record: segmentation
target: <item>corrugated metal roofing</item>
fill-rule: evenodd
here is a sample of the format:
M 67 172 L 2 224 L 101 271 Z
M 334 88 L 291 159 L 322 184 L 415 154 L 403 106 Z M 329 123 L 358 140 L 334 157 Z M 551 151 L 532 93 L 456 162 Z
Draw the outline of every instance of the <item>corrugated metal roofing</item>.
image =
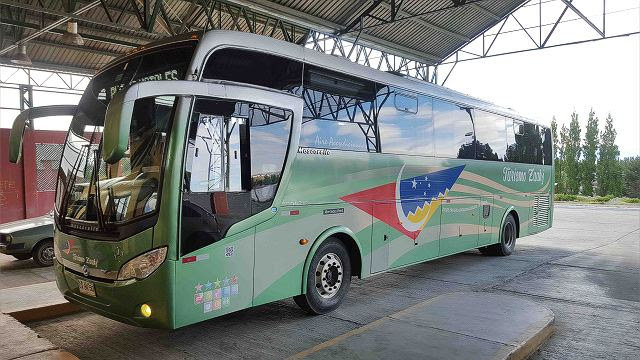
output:
M 474 0 L 462 1 L 442 0 L 411 0 L 395 1 L 401 6 L 392 22 L 392 0 L 201 0 L 163 0 L 165 16 L 159 14 L 152 32 L 144 30 L 133 7 L 136 3 L 141 11 L 144 0 L 104 0 L 110 14 L 101 6 L 97 6 L 79 15 L 79 32 L 84 36 L 85 45 L 81 47 L 63 45 L 60 40 L 64 25 L 41 35 L 27 44 L 28 54 L 34 62 L 53 67 L 62 66 L 88 72 L 92 72 L 136 46 L 169 36 L 171 32 L 177 33 L 214 28 L 231 30 L 250 31 L 249 26 L 255 27 L 255 32 L 271 35 L 275 17 L 285 20 L 287 31 L 293 30 L 299 39 L 308 29 L 337 33 L 359 18 L 367 8 L 373 8 L 369 15 L 362 18 L 363 29 L 360 38 L 367 45 L 425 63 L 438 63 L 518 7 L 524 0 Z M 55 2 L 45 11 L 35 2 L 11 0 L 2 2 L 2 19 L 0 27 L 5 35 L 1 48 L 11 45 L 13 31 L 18 30 L 18 39 L 36 32 L 43 20 L 45 25 L 59 19 L 64 10 L 61 2 Z M 360 30 L 356 27 L 343 36 L 354 39 Z M 78 0 L 78 8 L 90 4 L 91 0 Z M 272 36 L 281 39 L 285 36 L 278 28 Z M 208 4 L 210 10 L 205 11 L 202 4 Z M 245 9 L 247 14 L 240 12 L 241 7 Z M 211 13 L 211 22 L 207 16 L 207 12 Z M 453 3 L 465 3 L 457 7 Z

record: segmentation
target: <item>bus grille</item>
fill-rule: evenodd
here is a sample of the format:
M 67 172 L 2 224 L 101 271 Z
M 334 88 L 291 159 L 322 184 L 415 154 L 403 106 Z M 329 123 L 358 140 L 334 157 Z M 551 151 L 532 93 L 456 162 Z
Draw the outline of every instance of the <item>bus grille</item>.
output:
M 534 197 L 533 216 L 532 225 L 535 227 L 543 227 L 548 226 L 549 222 L 550 206 L 550 202 L 549 195 L 537 195 Z

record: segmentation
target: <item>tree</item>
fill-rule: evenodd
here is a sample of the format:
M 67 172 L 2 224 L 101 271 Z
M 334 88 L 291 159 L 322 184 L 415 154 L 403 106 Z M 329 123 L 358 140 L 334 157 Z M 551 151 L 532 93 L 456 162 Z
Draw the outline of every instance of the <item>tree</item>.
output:
M 612 123 L 613 121 L 611 114 L 608 114 L 604 130 L 600 135 L 601 140 L 597 170 L 598 194 L 602 196 L 611 195 L 621 195 L 622 191 L 622 181 L 620 165 L 618 159 L 620 153 L 618 147 L 615 143 L 617 133 Z
M 559 158 L 562 166 L 560 174 L 560 178 L 556 181 L 559 185 L 559 192 L 563 193 L 567 193 L 567 177 L 566 170 L 567 166 L 566 159 L 566 151 L 567 145 L 569 141 L 569 130 L 564 123 L 561 128 L 560 135 L 560 141 Z
M 596 177 L 596 165 L 598 145 L 599 140 L 598 137 L 598 119 L 595 115 L 595 113 L 592 108 L 589 114 L 585 135 L 584 143 L 582 148 L 583 158 L 581 165 L 581 172 L 582 194 L 588 196 L 593 196 L 593 183 Z
M 626 158 L 621 161 L 622 172 L 623 176 L 623 192 L 625 196 L 630 197 L 636 198 L 640 198 L 640 156 Z
M 564 165 L 566 177 L 566 188 L 568 194 L 578 194 L 580 189 L 580 165 L 579 161 L 581 153 L 581 131 L 578 119 L 578 115 L 575 110 L 571 116 L 571 121 L 569 125 L 568 133 L 565 139 L 566 143 L 564 145 L 564 154 L 565 156 Z
M 564 152 L 562 147 L 559 142 L 559 138 L 556 118 L 554 116 L 551 123 L 552 134 L 553 152 L 553 156 L 555 176 L 555 181 L 557 184 L 556 189 L 556 193 L 564 193 L 564 183 L 562 177 L 562 157 Z

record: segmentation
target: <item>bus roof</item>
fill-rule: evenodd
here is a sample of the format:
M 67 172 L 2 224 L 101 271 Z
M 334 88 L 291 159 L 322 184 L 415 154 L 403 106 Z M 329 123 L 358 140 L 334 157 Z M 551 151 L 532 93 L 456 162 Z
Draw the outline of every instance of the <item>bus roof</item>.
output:
M 202 73 L 202 68 L 209 55 L 217 47 L 239 47 L 268 53 L 294 59 L 317 66 L 376 82 L 431 96 L 477 109 L 491 112 L 543 126 L 539 122 L 518 114 L 515 110 L 503 107 L 495 104 L 451 89 L 414 78 L 377 70 L 367 66 L 356 63 L 342 57 L 326 54 L 291 43 L 265 36 L 246 32 L 222 30 L 212 30 L 205 33 L 190 33 L 150 43 L 133 52 L 113 61 L 102 69 L 98 73 L 129 57 L 137 55 L 138 51 L 143 51 L 174 42 L 199 39 L 198 45 L 188 73 Z

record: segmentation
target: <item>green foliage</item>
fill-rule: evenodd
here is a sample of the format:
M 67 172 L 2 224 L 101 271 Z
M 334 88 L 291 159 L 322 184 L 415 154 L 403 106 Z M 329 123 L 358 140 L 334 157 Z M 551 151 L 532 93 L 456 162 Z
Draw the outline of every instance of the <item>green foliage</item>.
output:
M 554 199 L 556 201 L 576 201 L 577 197 L 577 195 L 565 194 L 555 194 Z
M 609 194 L 618 195 L 622 195 L 622 174 L 620 165 L 618 159 L 620 153 L 618 147 L 615 143 L 617 133 L 613 125 L 613 119 L 610 113 L 607 117 L 604 131 L 600 134 L 601 140 L 599 152 L 599 157 L 597 168 L 598 194 L 602 196 Z
M 563 162 L 562 157 L 564 153 L 563 149 L 559 142 L 558 128 L 557 123 L 555 116 L 554 116 L 551 123 L 552 137 L 553 148 L 554 170 L 555 181 L 557 184 L 555 191 L 559 193 L 563 193 L 565 191 L 564 187 L 564 183 L 562 180 L 562 176 Z
M 622 202 L 627 203 L 634 204 L 636 204 L 640 203 L 640 198 L 622 198 Z
M 580 135 L 581 131 L 578 119 L 578 114 L 574 112 L 571 116 L 571 120 L 568 131 L 564 126 L 561 132 L 561 140 L 563 144 L 564 153 L 563 170 L 565 175 L 564 182 L 565 180 L 566 192 L 569 194 L 578 194 L 580 189 L 580 163 L 579 161 L 581 153 L 581 139 Z
M 624 195 L 633 198 L 640 198 L 640 156 L 636 156 L 634 157 L 630 157 L 623 159 L 620 163 L 622 169 L 623 179 L 623 189 Z
M 593 196 L 593 183 L 595 182 L 596 174 L 596 165 L 598 145 L 599 140 L 598 135 L 598 119 L 595 115 L 595 111 L 591 110 L 588 117 L 583 147 L 582 146 L 583 159 L 581 165 L 581 184 L 582 194 L 586 196 Z

